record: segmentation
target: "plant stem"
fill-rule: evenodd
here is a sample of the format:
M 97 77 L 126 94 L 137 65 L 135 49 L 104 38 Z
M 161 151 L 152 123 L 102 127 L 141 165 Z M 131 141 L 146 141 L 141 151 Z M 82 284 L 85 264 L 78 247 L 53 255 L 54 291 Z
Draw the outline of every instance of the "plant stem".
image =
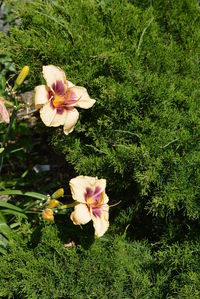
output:
M 73 203 L 60 206 L 61 207 L 58 207 L 59 210 L 66 209 L 74 207 L 79 203 L 75 201 Z
M 9 135 L 12 127 L 12 125 L 15 119 L 16 115 L 16 110 L 14 109 L 11 116 L 9 125 L 5 136 L 4 139 L 2 146 L 4 148 L 6 143 L 8 140 Z M 3 151 L 2 155 L 1 153 L 0 169 L 0 175 L 2 170 L 3 164 L 5 153 L 5 151 Z

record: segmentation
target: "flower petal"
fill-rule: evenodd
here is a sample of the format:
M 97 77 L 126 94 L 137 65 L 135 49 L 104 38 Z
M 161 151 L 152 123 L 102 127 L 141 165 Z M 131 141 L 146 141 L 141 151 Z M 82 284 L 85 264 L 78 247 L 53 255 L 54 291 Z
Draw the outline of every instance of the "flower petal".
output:
M 57 127 L 61 125 L 64 125 L 68 114 L 67 113 L 67 112 L 64 108 L 63 111 L 60 113 L 58 113 L 58 108 L 57 110 L 57 114 L 56 112 L 55 116 L 52 121 L 51 124 L 52 127 Z M 62 110 L 61 108 L 60 110 Z
M 4 99 L 2 98 L 0 98 L 0 122 L 2 121 L 6 123 L 9 123 L 10 121 L 10 116 L 8 111 L 4 103 Z
M 49 98 L 49 94 L 47 89 L 45 85 L 39 85 L 41 86 L 36 86 L 35 89 L 35 98 L 34 96 L 35 106 L 36 108 L 40 108 L 45 104 L 48 102 Z
M 103 198 L 103 203 L 106 204 L 108 203 L 109 199 L 106 193 L 104 191 Z
M 51 106 L 50 103 L 48 103 L 44 105 L 40 110 L 40 116 L 42 120 L 46 126 L 51 126 L 51 124 L 56 114 L 56 109 Z
M 70 88 L 75 86 L 73 83 L 67 80 L 67 87 Z
M 77 109 L 73 108 L 73 109 L 66 110 L 66 116 L 64 124 L 64 133 L 67 135 L 73 131 L 74 127 L 78 120 L 79 115 L 79 111 L 78 113 Z
M 90 98 L 87 92 L 86 88 L 78 86 L 75 86 L 69 89 L 72 90 L 75 94 L 77 98 L 78 99 L 80 99 L 76 102 L 75 106 L 78 107 L 82 108 L 87 109 L 92 107 L 96 101 L 96 100 Z
M 100 179 L 100 180 L 96 177 L 82 176 L 78 176 L 75 178 L 71 179 L 69 183 L 73 199 L 79 202 L 85 203 L 85 196 L 87 193 L 86 191 L 88 188 L 95 189 L 95 187 L 99 186 L 103 189 L 101 190 L 104 191 L 106 186 L 106 180 L 104 179 Z
M 43 66 L 43 74 L 45 81 L 46 79 L 47 84 L 51 89 L 54 82 L 55 84 L 56 82 L 57 81 L 63 81 L 61 82 L 66 83 L 66 77 L 64 72 L 60 68 L 53 65 L 46 65 L 48 66 Z
M 85 200 L 86 188 L 91 187 L 91 185 L 94 186 L 96 181 L 96 178 L 87 176 L 78 176 L 78 177 L 71 179 L 69 183 L 72 195 L 72 198 L 76 201 L 84 203 L 86 202 Z
M 74 207 L 74 211 L 72 212 L 70 217 L 74 224 L 77 225 L 84 224 L 88 223 L 91 219 L 90 213 L 86 205 L 86 204 L 81 203 L 79 204 Z
M 40 116 L 45 125 L 51 127 L 57 127 L 61 125 L 64 125 L 68 114 L 68 111 L 64 110 L 66 109 L 61 109 L 64 111 L 58 112 L 58 109 L 54 108 L 50 102 L 49 102 L 43 106 L 40 110 Z
M 94 190 L 96 186 L 96 189 L 98 189 L 98 191 L 96 195 L 98 195 L 102 193 L 103 197 L 102 195 L 102 203 L 106 204 L 107 202 L 108 204 L 109 199 L 106 193 L 105 194 L 106 183 L 106 179 L 97 179 L 95 182 L 95 186 L 93 186 L 92 189 Z M 94 199 L 95 201 L 95 192 L 92 196 Z
M 93 225 L 95 230 L 95 234 L 97 237 L 101 237 L 107 230 L 109 226 L 109 206 L 107 204 L 103 204 L 101 208 L 101 217 L 92 215 Z

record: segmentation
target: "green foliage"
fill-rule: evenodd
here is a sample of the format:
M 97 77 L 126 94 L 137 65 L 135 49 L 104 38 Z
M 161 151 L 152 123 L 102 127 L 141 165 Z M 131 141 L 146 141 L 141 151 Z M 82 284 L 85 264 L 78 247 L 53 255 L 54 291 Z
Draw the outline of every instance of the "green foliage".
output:
M 185 242 L 181 244 L 176 243 L 176 244 L 169 246 L 164 246 L 154 255 L 157 261 L 158 273 L 156 277 L 157 279 L 157 290 L 162 294 L 161 298 L 193 298 L 197 299 L 200 295 L 200 282 L 199 259 L 200 245 L 199 240 L 196 242 Z
M 51 224 L 41 227 L 39 242 L 34 238 L 28 224 L 20 228 L 21 232 L 13 237 L 13 239 L 9 246 L 9 253 L 0 258 L 0 266 L 2 270 L 0 273 L 0 281 L 1 285 L 0 296 L 8 298 L 45 298 L 43 299 L 52 298 L 124 298 L 189 298 L 199 298 L 200 294 L 200 274 L 199 265 L 200 241 L 176 243 L 169 245 L 164 245 L 152 253 L 146 242 L 136 241 L 132 242 L 125 240 L 125 236 L 108 236 L 97 239 L 88 248 L 84 248 L 83 243 L 77 240 L 76 247 L 68 247 L 63 244 L 69 244 L 69 235 L 65 235 L 65 228 Z M 89 238 L 86 242 L 90 243 Z
M 9 56 L 4 55 L 0 55 L 0 96 L 4 96 L 5 95 L 6 85 L 6 78 L 10 72 L 14 72 L 15 70 L 14 64 L 12 60 Z
M 61 66 L 66 72 L 68 77 L 72 82 L 87 87 L 91 96 L 98 101 L 90 111 L 81 111 L 81 116 L 73 134 L 66 137 L 57 130 L 51 142 L 59 150 L 66 154 L 66 159 L 79 174 L 96 175 L 107 178 L 109 190 L 119 195 L 131 189 L 131 194 L 136 193 L 131 202 L 143 202 L 145 207 L 156 215 L 164 216 L 182 210 L 190 218 L 198 218 L 200 213 L 198 200 L 200 175 L 198 147 L 199 131 L 198 113 L 199 101 L 199 66 L 198 62 L 200 27 L 200 12 L 196 1 L 155 1 L 150 8 L 144 0 L 142 6 L 136 1 L 77 1 L 71 2 L 59 0 L 55 1 L 38 1 L 20 1 L 14 2 L 15 10 L 21 21 L 19 26 L 15 26 L 11 29 L 9 38 L 5 37 L 1 43 L 15 58 L 16 65 L 22 67 L 25 63 L 32 67 L 31 85 L 41 84 L 41 66 L 50 63 Z
M 12 58 L 17 69 L 21 69 L 24 65 L 29 65 L 32 71 L 26 88 L 30 90 L 42 83 L 41 65 L 53 64 L 61 67 L 66 73 L 69 80 L 78 85 L 85 86 L 91 96 L 96 102 L 92 109 L 80 111 L 80 117 L 73 133 L 65 137 L 61 129 L 38 127 L 33 128 L 34 137 L 44 133 L 49 136 L 40 142 L 42 149 L 41 156 L 46 158 L 46 147 L 42 147 L 44 143 L 51 143 L 57 152 L 64 154 L 67 162 L 67 169 L 63 181 L 69 180 L 74 173 L 102 177 L 107 179 L 107 189 L 111 202 L 122 200 L 121 204 L 111 211 L 109 235 L 92 243 L 82 237 L 80 227 L 65 236 L 52 225 L 42 228 L 40 243 L 35 244 L 31 239 L 26 227 L 22 236 L 16 235 L 10 245 L 10 251 L 4 258 L 0 258 L 0 267 L 5 270 L 0 273 L 0 282 L 3 287 L 1 296 L 28 298 L 185 298 L 200 298 L 200 291 L 199 252 L 200 254 L 199 229 L 200 206 L 199 201 L 200 164 L 199 145 L 199 127 L 200 71 L 199 67 L 200 11 L 197 0 L 141 0 L 70 1 L 66 0 L 11 1 L 16 18 L 20 20 L 19 24 L 12 26 L 8 36 L 1 34 L 1 54 Z M 39 180 L 30 174 L 32 187 L 48 190 L 54 181 L 37 184 Z M 27 136 L 33 136 L 24 124 L 15 127 L 18 142 L 24 142 L 21 137 L 26 129 Z M 63 244 L 69 236 L 79 244 L 76 248 L 65 248 Z M 24 170 L 25 155 L 19 153 L 20 169 Z M 135 241 L 130 242 L 118 235 L 125 232 Z M 138 240 L 147 238 L 152 245 L 152 253 L 148 244 Z M 58 175 L 64 170 L 60 168 L 53 171 Z M 30 150 L 34 148 L 34 144 L 27 142 Z M 25 184 L 23 180 L 16 179 L 17 183 Z M 31 161 L 29 169 L 33 166 Z M 86 248 L 88 242 L 91 246 Z
M 6 252 L 6 247 L 8 246 L 9 240 L 11 233 L 12 232 L 10 228 L 6 223 L 5 217 L 1 214 L 1 211 L 0 213 L 0 253 L 5 254 Z
M 0 258 L 0 266 L 3 270 L 0 274 L 1 289 L 0 295 L 10 298 L 14 295 L 21 298 L 112 298 L 150 298 L 152 293 L 151 286 L 151 268 L 152 258 L 148 247 L 143 243 L 136 242 L 130 245 L 123 237 L 107 238 L 102 238 L 95 241 L 87 251 L 80 245 L 74 248 L 64 246 L 59 237 L 59 232 L 55 225 L 48 225 L 42 229 L 40 243 L 35 244 L 30 240 L 29 229 L 26 227 L 22 228 L 22 236 L 16 235 L 10 246 L 10 251 L 4 258 Z M 34 247 L 30 249 L 30 244 Z
M 21 225 L 21 219 L 23 218 L 27 219 L 27 217 L 22 209 L 18 207 L 15 205 L 11 204 L 4 200 L 0 200 L 0 253 L 6 253 L 6 249 L 9 243 L 10 239 L 12 239 L 12 232 L 11 228 L 15 228 Z

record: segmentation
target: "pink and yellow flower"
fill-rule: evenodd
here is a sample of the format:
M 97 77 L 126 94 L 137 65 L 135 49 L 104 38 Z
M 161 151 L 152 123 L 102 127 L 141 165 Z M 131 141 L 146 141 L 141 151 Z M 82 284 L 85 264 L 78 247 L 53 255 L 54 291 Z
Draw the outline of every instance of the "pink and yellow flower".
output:
M 0 122 L 10 123 L 8 122 L 10 122 L 10 118 L 9 113 L 5 105 L 5 102 L 4 98 L 0 97 Z
M 47 84 L 38 86 L 35 89 L 35 104 L 36 108 L 40 108 L 40 116 L 42 120 L 46 126 L 55 127 L 62 125 L 64 126 L 64 133 L 67 135 L 72 132 L 77 121 L 79 116 L 79 113 L 75 107 L 77 107 L 86 109 L 90 108 L 95 104 L 95 100 L 90 98 L 87 91 L 84 87 L 76 86 L 72 83 L 66 79 L 65 73 L 59 68 L 53 65 L 43 66 L 43 75 L 45 80 Z
M 78 177 L 71 179 L 69 184 L 71 189 L 73 199 L 77 202 L 72 213 L 70 217 L 74 224 L 78 225 L 87 223 L 91 220 L 93 221 L 93 225 L 95 230 L 95 235 L 100 238 L 107 230 L 109 226 L 109 208 L 108 204 L 109 199 L 105 192 L 106 184 L 106 179 L 98 179 L 97 177 L 79 176 Z

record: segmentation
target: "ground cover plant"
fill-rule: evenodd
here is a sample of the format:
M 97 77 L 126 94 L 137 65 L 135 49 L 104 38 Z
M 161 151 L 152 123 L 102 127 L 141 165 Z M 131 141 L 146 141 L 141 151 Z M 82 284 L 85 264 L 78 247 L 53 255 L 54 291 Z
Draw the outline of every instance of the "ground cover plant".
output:
M 110 209 L 110 225 L 104 236 L 98 239 L 94 235 L 92 221 L 82 227 L 74 226 L 70 218 L 71 210 L 62 209 L 56 214 L 57 207 L 53 207 L 55 223 L 43 222 L 39 199 L 33 214 L 19 215 L 15 219 L 9 216 L 7 223 L 11 229 L 6 253 L 0 257 L 1 273 L 2 297 L 39 298 L 199 298 L 199 219 L 200 215 L 199 194 L 200 173 L 199 168 L 199 116 L 200 76 L 199 68 L 200 8 L 197 0 L 111 1 L 75 1 L 59 0 L 53 1 L 10 1 L 12 20 L 7 36 L 1 31 L 1 96 L 7 97 L 6 80 L 12 85 L 16 79 L 16 75 L 27 64 L 30 68 L 30 74 L 18 90 L 19 96 L 33 91 L 36 86 L 49 84 L 43 80 L 42 66 L 57 66 L 65 72 L 67 80 L 87 89 L 88 95 L 97 102 L 88 109 L 78 109 L 79 114 L 73 127 L 63 134 L 63 118 L 55 127 L 47 118 L 32 104 L 31 117 L 16 119 L 5 146 L 4 162 L 1 179 L 2 192 L 8 189 L 39 192 L 46 196 L 61 187 L 65 189 L 65 198 L 56 198 L 64 207 L 69 203 L 70 190 L 68 182 L 77 176 L 106 178 L 106 192 L 112 205 L 119 204 Z M 30 201 L 26 197 L 7 196 L 5 202 L 23 210 Z M 51 172 L 33 172 L 34 165 L 51 165 Z M 1 136 L 5 137 L 7 125 L 1 123 Z M 54 105 L 60 105 L 60 101 L 54 97 Z M 12 235 L 12 225 L 14 221 L 14 229 L 18 234 Z

